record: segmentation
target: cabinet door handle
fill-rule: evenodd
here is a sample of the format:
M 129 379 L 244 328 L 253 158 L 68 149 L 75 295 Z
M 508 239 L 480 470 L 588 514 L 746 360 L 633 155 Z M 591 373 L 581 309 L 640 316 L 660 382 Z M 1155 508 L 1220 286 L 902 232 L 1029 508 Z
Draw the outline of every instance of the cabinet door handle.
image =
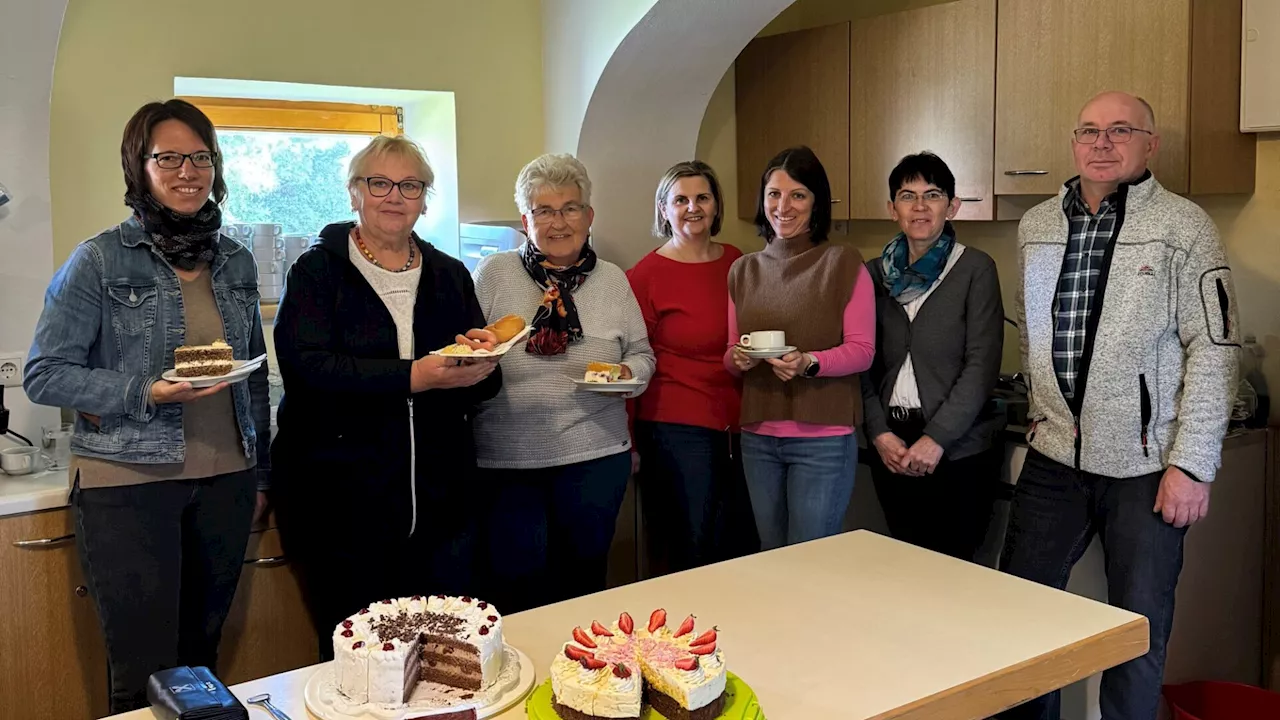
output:
M 12 543 L 14 547 L 22 548 L 43 547 L 51 546 L 61 544 L 74 539 L 75 535 L 73 533 L 51 538 L 44 538 L 32 540 L 19 540 Z
M 833 204 L 837 204 L 841 202 L 843 202 L 839 199 L 832 199 L 831 202 Z
M 274 567 L 285 564 L 287 560 L 286 556 L 275 556 L 271 557 L 259 558 L 244 561 L 244 565 L 251 565 L 261 567 Z
M 1008 176 L 1018 176 L 1041 175 L 1046 175 L 1050 172 L 1046 170 L 1008 170 L 1003 173 Z
M 961 196 L 957 198 L 962 202 L 982 202 L 983 198 L 981 197 L 965 196 Z

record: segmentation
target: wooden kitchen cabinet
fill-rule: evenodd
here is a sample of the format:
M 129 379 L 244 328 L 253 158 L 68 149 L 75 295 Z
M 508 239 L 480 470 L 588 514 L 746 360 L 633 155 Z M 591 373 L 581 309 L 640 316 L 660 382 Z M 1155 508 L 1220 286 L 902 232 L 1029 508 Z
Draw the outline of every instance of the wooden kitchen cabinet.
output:
M 997 195 L 1044 195 L 1056 193 L 1064 180 L 1075 175 L 1070 143 L 1080 107 L 1092 96 L 1104 90 L 1123 90 L 1143 97 L 1152 105 L 1163 141 L 1151 170 L 1163 185 L 1174 193 L 1251 193 L 1254 183 L 1255 139 L 1239 132 L 1241 2 L 1237 0 L 998 0 L 995 120 L 995 190 Z
M 791 145 L 808 145 L 820 159 L 828 175 L 833 198 L 832 219 L 849 219 L 849 116 L 850 28 L 846 23 L 754 39 L 738 56 L 736 68 L 737 157 L 740 217 L 751 222 L 755 217 L 760 177 L 770 158 Z
M 0 717 L 83 720 L 105 716 L 109 712 L 105 646 L 92 601 L 85 586 L 74 541 L 70 510 L 59 509 L 0 518 L 0 606 L 5 614 L 0 626 Z
M 954 2 L 856 20 L 851 29 L 850 216 L 854 219 L 889 219 L 887 176 L 903 156 L 928 149 L 941 157 L 956 176 L 956 192 L 963 202 L 957 220 L 992 220 L 996 216 L 993 177 L 993 141 L 995 122 L 996 0 L 961 0 Z
M 219 659 L 220 668 L 219 677 L 228 685 L 259 678 L 314 664 L 319 661 L 318 639 L 302 599 L 300 586 L 282 550 L 277 528 L 269 527 L 252 533 L 246 555 L 246 561 L 231 612 L 224 627 Z

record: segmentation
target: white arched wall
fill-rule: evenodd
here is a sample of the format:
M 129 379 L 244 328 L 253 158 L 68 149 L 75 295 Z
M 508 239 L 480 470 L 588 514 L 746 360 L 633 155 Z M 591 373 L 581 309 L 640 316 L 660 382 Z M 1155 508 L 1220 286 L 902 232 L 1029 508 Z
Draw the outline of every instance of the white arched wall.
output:
M 745 45 L 795 0 L 658 0 L 624 37 L 603 70 L 591 96 L 579 135 L 577 154 L 590 170 L 594 185 L 592 203 L 597 213 L 592 235 L 602 257 L 627 269 L 658 243 L 649 233 L 653 218 L 653 194 L 660 176 L 673 164 L 694 158 L 701 123 L 711 94 Z
M 53 267 L 53 245 L 49 153 L 51 92 L 58 41 L 68 0 L 0 0 L 0 184 L 6 185 L 13 200 L 0 208 L 0 353 L 21 353 L 25 361 Z M 10 428 L 30 438 L 37 438 L 42 425 L 57 421 L 58 410 L 31 405 L 19 388 L 9 388 L 4 396 L 5 406 L 11 409 Z M 8 442 L 0 440 L 0 448 Z

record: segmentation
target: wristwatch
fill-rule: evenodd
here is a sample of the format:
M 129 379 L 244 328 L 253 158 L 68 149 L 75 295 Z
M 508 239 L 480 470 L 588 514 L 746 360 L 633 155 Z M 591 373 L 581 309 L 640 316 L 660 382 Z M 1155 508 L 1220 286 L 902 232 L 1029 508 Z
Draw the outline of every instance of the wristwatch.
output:
M 810 361 L 803 374 L 807 378 L 816 378 L 820 371 L 820 365 L 818 359 L 814 355 L 806 353 L 806 355 Z

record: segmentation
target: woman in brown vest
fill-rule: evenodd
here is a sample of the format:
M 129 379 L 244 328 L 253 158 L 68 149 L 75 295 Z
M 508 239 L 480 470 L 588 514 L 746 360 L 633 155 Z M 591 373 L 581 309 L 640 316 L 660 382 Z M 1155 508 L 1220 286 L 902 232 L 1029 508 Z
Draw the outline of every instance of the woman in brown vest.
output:
M 763 251 L 742 257 L 730 270 L 730 347 L 724 359 L 728 370 L 743 377 L 742 444 L 745 473 L 763 550 L 832 535 L 841 530 L 856 475 L 857 445 L 853 431 L 862 418 L 859 373 L 868 369 L 874 356 L 875 318 L 874 291 L 860 255 L 855 249 L 826 243 L 831 221 L 831 189 L 824 167 L 807 146 L 785 150 L 772 159 L 761 178 L 755 225 L 767 244 Z M 786 335 L 779 347 L 742 347 L 738 335 L 777 330 Z

